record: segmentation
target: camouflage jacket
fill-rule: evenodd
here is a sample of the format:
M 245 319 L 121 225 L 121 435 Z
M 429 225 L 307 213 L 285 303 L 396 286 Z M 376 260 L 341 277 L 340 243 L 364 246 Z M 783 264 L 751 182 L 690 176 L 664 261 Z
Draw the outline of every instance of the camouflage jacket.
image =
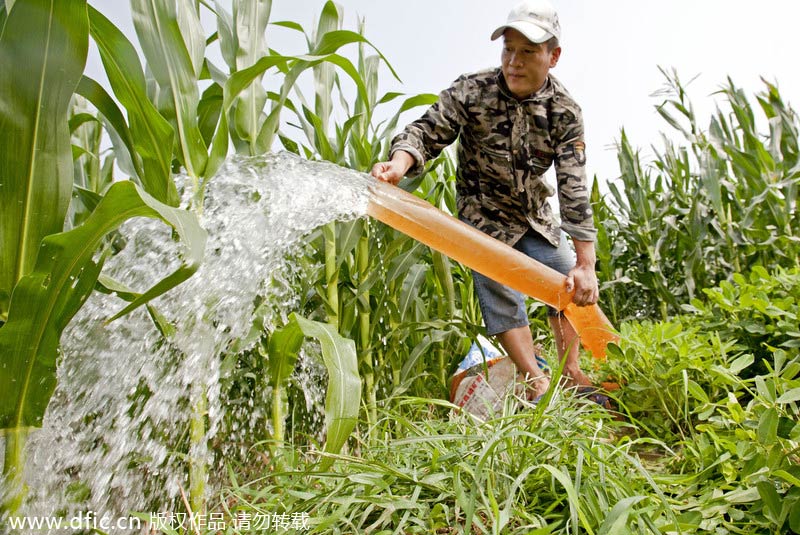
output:
M 512 245 L 531 227 L 555 246 L 560 242 L 559 224 L 547 199 L 556 192 L 545 180 L 544 173 L 555 161 L 561 229 L 579 241 L 593 241 L 596 237 L 586 178 L 584 132 L 580 108 L 557 79 L 551 75 L 540 90 L 525 100 L 517 100 L 508 90 L 499 68 L 462 76 L 438 96 L 439 100 L 419 119 L 410 124 L 392 140 L 391 154 L 402 149 L 414 156 L 415 164 L 408 172 L 413 177 L 421 172 L 426 161 L 436 157 L 440 151 L 458 139 L 457 195 L 460 217 L 491 236 Z

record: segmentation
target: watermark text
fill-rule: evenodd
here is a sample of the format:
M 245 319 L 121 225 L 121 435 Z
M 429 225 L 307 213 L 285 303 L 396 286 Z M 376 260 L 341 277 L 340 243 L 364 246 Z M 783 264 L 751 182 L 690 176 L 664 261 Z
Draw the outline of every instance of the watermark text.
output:
M 71 517 L 21 516 L 11 516 L 6 520 L 13 531 L 51 531 L 66 530 L 75 531 L 84 530 L 89 531 L 93 530 L 106 533 L 140 531 L 144 528 L 154 531 L 199 531 L 205 533 L 223 532 L 230 526 L 239 529 L 278 533 L 291 530 L 298 531 L 310 529 L 308 513 L 302 512 L 283 513 L 273 512 L 239 511 L 233 519 L 221 513 L 179 513 L 167 512 L 151 513 L 147 515 L 115 518 L 106 514 L 102 515 L 90 511 L 79 513 Z

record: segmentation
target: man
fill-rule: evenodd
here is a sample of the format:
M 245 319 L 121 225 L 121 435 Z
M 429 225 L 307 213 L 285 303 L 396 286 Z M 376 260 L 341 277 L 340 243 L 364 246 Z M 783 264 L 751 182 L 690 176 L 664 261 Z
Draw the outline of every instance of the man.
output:
M 435 156 L 445 147 L 458 139 L 457 185 L 459 218 L 484 232 L 567 275 L 567 291 L 575 290 L 573 300 L 579 307 L 597 303 L 599 292 L 595 269 L 594 230 L 585 170 L 584 132 L 580 108 L 549 70 L 555 67 L 561 54 L 559 17 L 547 0 L 523 0 L 512 9 L 507 22 L 492 33 L 491 39 L 504 38 L 500 68 L 464 75 L 457 79 L 421 117 L 393 139 L 389 161 L 376 164 L 371 172 L 377 179 L 395 184 L 405 175 L 421 173 L 424 163 Z M 516 366 L 528 379 L 531 400 L 546 393 L 550 380 L 537 365 L 524 296 L 473 271 L 477 293 L 488 335 L 495 335 Z M 579 369 L 579 339 L 572 326 L 552 308 L 549 318 L 569 386 L 589 386 L 591 380 Z M 544 172 L 555 163 L 561 226 L 555 219 L 547 199 L 555 193 L 544 177 Z M 571 235 L 575 256 L 566 241 L 565 233 Z

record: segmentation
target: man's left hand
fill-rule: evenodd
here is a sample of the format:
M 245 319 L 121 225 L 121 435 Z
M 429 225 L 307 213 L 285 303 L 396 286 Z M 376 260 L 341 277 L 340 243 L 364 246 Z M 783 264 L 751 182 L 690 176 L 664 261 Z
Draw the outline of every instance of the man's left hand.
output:
M 568 273 L 566 283 L 566 290 L 571 293 L 574 289 L 573 302 L 579 306 L 587 306 L 597 303 L 599 296 L 598 280 L 594 268 L 589 266 L 584 266 L 578 265 Z

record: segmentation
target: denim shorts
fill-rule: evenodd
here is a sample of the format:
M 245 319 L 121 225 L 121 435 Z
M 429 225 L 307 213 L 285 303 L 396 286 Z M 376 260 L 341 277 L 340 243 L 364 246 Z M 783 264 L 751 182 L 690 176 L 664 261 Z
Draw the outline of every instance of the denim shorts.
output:
M 499 283 L 473 270 L 473 280 L 487 333 L 491 336 L 515 328 L 530 325 L 525 304 L 526 295 Z M 513 247 L 517 250 L 565 275 L 574 267 L 576 262 L 575 255 L 567 241 L 565 233 L 561 231 L 561 239 L 558 247 L 555 247 L 537 232 L 530 229 Z M 548 316 L 558 316 L 558 311 L 548 305 Z

